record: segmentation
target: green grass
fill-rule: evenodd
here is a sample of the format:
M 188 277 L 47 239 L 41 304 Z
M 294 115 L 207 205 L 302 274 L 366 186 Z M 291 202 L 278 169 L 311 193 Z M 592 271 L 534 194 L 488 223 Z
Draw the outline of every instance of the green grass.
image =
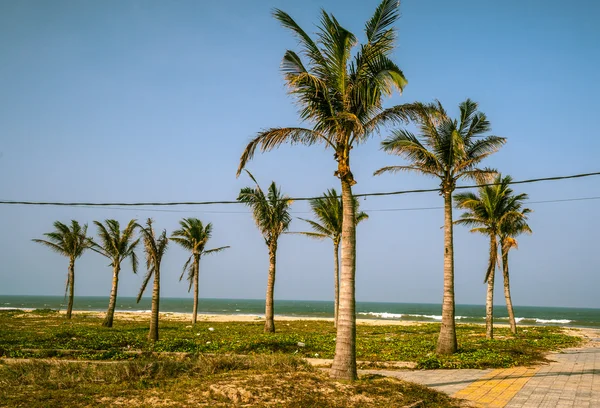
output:
M 319 321 L 277 321 L 277 334 L 264 334 L 262 322 L 200 322 L 193 326 L 186 322 L 162 320 L 160 324 L 160 340 L 154 345 L 146 341 L 149 323 L 117 320 L 113 328 L 101 327 L 101 319 L 79 314 L 69 321 L 60 315 L 46 311 L 29 313 L 6 311 L 0 313 L 0 354 L 9 357 L 59 357 L 90 360 L 130 360 L 144 358 L 154 352 L 169 352 L 197 354 L 226 354 L 249 355 L 277 354 L 304 357 L 333 358 L 335 347 L 335 330 L 331 322 Z M 534 364 L 544 360 L 543 353 L 580 344 L 580 338 L 563 334 L 558 327 L 528 327 L 515 337 L 511 336 L 507 328 L 495 329 L 496 340 L 485 340 L 485 327 L 477 325 L 457 325 L 459 348 L 458 354 L 450 356 L 436 356 L 434 352 L 440 324 L 423 324 L 411 326 L 357 326 L 357 359 L 370 362 L 403 361 L 417 362 L 419 368 L 495 368 Z
M 241 357 L 224 355 L 202 356 L 180 360 L 165 358 L 117 362 L 91 362 L 38 361 L 4 364 L 0 363 L 0 399 L 4 406 L 43 407 L 84 406 L 121 406 L 132 407 L 165 406 L 181 407 L 192 406 L 227 407 L 236 406 L 271 407 L 377 407 L 406 406 L 422 400 L 424 406 L 436 408 L 459 407 L 459 402 L 443 394 L 415 384 L 376 376 L 366 376 L 351 384 L 332 381 L 323 373 L 296 357 L 277 354 Z
M 3 406 L 16 407 L 111 406 L 141 407 L 150 406 L 204 406 L 219 407 L 242 406 L 269 407 L 376 407 L 407 406 L 419 401 L 426 407 L 458 407 L 460 403 L 443 394 L 418 385 L 380 376 L 364 376 L 352 383 L 331 381 L 325 373 L 308 365 L 301 357 L 333 358 L 336 331 L 331 323 L 322 321 L 278 321 L 276 334 L 264 334 L 262 322 L 201 322 L 193 326 L 186 322 L 162 320 L 160 324 L 160 340 L 155 344 L 147 342 L 148 322 L 116 320 L 113 328 L 102 327 L 100 318 L 78 313 L 71 321 L 51 310 L 37 310 L 32 312 L 0 311 L 0 356 L 30 358 L 24 362 L 0 359 L 0 400 Z M 357 326 L 357 358 L 372 365 L 387 361 L 413 361 L 421 368 L 463 368 L 506 367 L 532 364 L 543 360 L 545 352 L 579 344 L 581 340 L 564 334 L 556 327 L 526 327 L 515 338 L 504 328 L 496 328 L 496 340 L 485 340 L 485 327 L 474 325 L 457 325 L 459 352 L 452 356 L 435 356 L 434 351 L 439 329 L 438 323 L 409 326 Z

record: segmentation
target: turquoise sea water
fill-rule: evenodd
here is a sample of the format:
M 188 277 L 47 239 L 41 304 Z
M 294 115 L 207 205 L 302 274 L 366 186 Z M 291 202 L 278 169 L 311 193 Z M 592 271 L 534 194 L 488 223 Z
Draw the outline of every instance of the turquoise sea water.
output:
M 515 306 L 515 314 L 519 323 L 530 325 L 556 325 L 576 327 L 600 327 L 600 309 L 519 306 Z M 357 302 L 357 318 L 435 322 L 441 320 L 441 304 L 435 304 L 361 302 Z M 240 299 L 199 299 L 199 314 L 219 314 L 264 315 L 264 300 Z M 311 301 L 275 300 L 275 315 L 306 317 L 333 317 L 333 301 Z M 61 296 L 12 296 L 0 295 L 0 309 L 64 309 L 66 304 L 65 299 Z M 457 321 L 467 323 L 483 323 L 485 314 L 484 305 L 456 305 Z M 108 304 L 108 297 L 75 297 L 74 310 L 97 311 L 105 311 Z M 177 312 L 190 313 L 192 308 L 192 298 L 161 298 L 161 312 Z M 133 297 L 118 297 L 117 302 L 117 310 L 126 311 L 150 311 L 150 299 L 142 299 L 138 305 Z M 495 306 L 495 321 L 499 323 L 508 323 L 506 307 Z

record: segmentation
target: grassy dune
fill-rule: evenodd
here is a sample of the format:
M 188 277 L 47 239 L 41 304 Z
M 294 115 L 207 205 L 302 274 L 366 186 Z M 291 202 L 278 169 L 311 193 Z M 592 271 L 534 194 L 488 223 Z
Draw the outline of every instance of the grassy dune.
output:
M 264 334 L 262 322 L 200 322 L 194 326 L 182 321 L 161 321 L 159 342 L 153 344 L 146 341 L 148 322 L 116 320 L 114 328 L 101 327 L 101 318 L 78 314 L 70 321 L 53 311 L 1 311 L 0 316 L 0 355 L 9 359 L 0 359 L 0 405 L 36 407 L 83 406 L 242 406 L 363 407 L 406 406 L 422 401 L 426 407 L 456 407 L 458 402 L 427 388 L 393 379 L 367 376 L 352 384 L 331 381 L 324 372 L 309 365 L 301 357 L 333 358 L 335 331 L 331 322 L 315 321 L 282 321 L 277 323 L 277 334 Z M 580 338 L 563 334 L 560 328 L 527 327 L 517 337 L 510 336 L 507 329 L 496 329 L 497 340 L 485 340 L 485 328 L 477 325 L 458 325 L 460 351 L 454 356 L 438 357 L 433 353 L 439 329 L 437 324 L 414 325 L 358 325 L 357 359 L 365 366 L 376 366 L 388 361 L 406 361 L 415 363 L 419 368 L 467 368 L 504 367 L 532 364 L 544 360 L 544 352 L 580 344 Z

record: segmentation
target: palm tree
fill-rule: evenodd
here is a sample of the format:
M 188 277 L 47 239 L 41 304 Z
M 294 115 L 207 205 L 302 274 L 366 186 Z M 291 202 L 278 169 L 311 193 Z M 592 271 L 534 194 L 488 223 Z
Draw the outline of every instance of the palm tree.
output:
M 148 339 L 153 342 L 157 341 L 159 337 L 159 326 L 158 328 L 159 316 L 160 286 L 160 269 L 162 258 L 167 249 L 168 241 L 165 229 L 157 239 L 152 226 L 153 220 L 149 218 L 146 223 L 146 227 L 136 224 L 140 229 L 143 240 L 146 259 L 147 272 L 137 297 L 138 304 L 151 277 L 154 276 L 152 296 L 151 317 Z
M 256 185 L 256 188 L 248 187 L 241 189 L 238 200 L 251 208 L 254 220 L 264 239 L 269 251 L 269 269 L 266 295 L 265 318 L 264 332 L 275 332 L 274 317 L 274 289 L 276 270 L 276 255 L 279 236 L 288 229 L 291 221 L 291 217 L 289 211 L 292 201 L 290 198 L 282 194 L 280 190 L 276 185 L 274 181 L 270 184 L 266 195 L 262 190 L 254 177 L 250 172 L 246 171 Z
M 343 211 L 342 202 L 335 189 L 330 189 L 321 197 L 310 200 L 310 204 L 313 212 L 318 221 L 309 220 L 301 218 L 300 219 L 310 224 L 314 232 L 297 232 L 300 234 L 313 238 L 322 240 L 328 238 L 332 240 L 334 248 L 334 326 L 337 326 L 337 322 L 339 295 L 339 248 L 342 232 Z M 356 224 L 368 218 L 368 215 L 364 212 L 358 212 L 359 201 L 354 197 L 355 212 L 356 216 Z
M 382 142 L 383 150 L 403 157 L 411 163 L 409 165 L 385 167 L 376 171 L 376 175 L 386 172 L 412 171 L 441 179 L 440 193 L 444 198 L 444 291 L 442 309 L 442 323 L 437 345 L 437 354 L 453 354 L 457 349 L 455 322 L 453 227 L 452 218 L 452 194 L 456 187 L 456 182 L 462 178 L 476 178 L 495 173 L 490 169 L 481 170 L 476 167 L 481 161 L 496 151 L 505 143 L 505 139 L 497 136 L 482 136 L 491 129 L 485 114 L 477 111 L 477 104 L 468 99 L 459 105 L 460 111 L 460 121 L 449 118 L 439 101 L 428 105 L 416 104 L 416 120 L 420 132 L 418 136 L 405 129 L 396 130 L 391 136 Z
M 522 216 L 520 210 L 523 201 L 527 198 L 526 194 L 514 195 L 510 185 L 513 179 L 509 176 L 502 177 L 499 173 L 491 185 L 485 185 L 478 188 L 478 193 L 469 192 L 456 194 L 454 198 L 457 207 L 466 210 L 455 223 L 473 227 L 470 232 L 476 232 L 488 236 L 490 240 L 488 265 L 484 280 L 487 285 L 486 308 L 486 338 L 493 339 L 493 300 L 495 269 L 498 262 L 498 243 L 497 238 L 500 233 L 500 226 L 510 220 L 514 221 Z
M 500 224 L 500 237 L 502 266 L 504 281 L 504 292 L 509 318 L 511 332 L 516 335 L 517 331 L 516 322 L 512 305 L 512 301 L 510 291 L 508 257 L 509 252 L 511 248 L 518 248 L 518 243 L 515 237 L 523 233 L 533 233 L 527 222 L 527 214 L 532 211 L 527 208 L 520 210 L 520 216 L 508 217 Z M 527 198 L 527 195 L 523 194 L 523 200 Z
M 122 261 L 129 257 L 132 265 L 133 272 L 137 273 L 138 258 L 135 251 L 140 239 L 134 239 L 136 220 L 131 220 L 125 228 L 121 232 L 119 222 L 113 219 L 106 219 L 105 225 L 98 221 L 94 221 L 98 229 L 98 233 L 100 240 L 100 244 L 93 242 L 91 249 L 107 258 L 112 262 L 108 265 L 113 267 L 113 274 L 112 285 L 107 313 L 102 324 L 106 327 L 112 327 L 113 323 L 116 304 L 119 276 Z
M 68 276 L 66 287 L 69 297 L 66 315 L 67 319 L 71 319 L 73 306 L 74 296 L 75 260 L 81 256 L 85 250 L 91 246 L 91 240 L 87 235 L 87 223 L 82 226 L 76 221 L 72 219 L 70 227 L 58 221 L 54 222 L 55 231 L 44 234 L 49 240 L 37 239 L 32 239 L 32 241 L 45 245 L 54 251 L 69 258 Z
M 352 185 L 356 184 L 350 166 L 350 152 L 357 145 L 366 141 L 386 124 L 395 124 L 406 121 L 410 117 L 412 104 L 383 109 L 382 98 L 390 95 L 394 89 L 402 91 L 407 82 L 402 72 L 390 57 L 395 47 L 396 31 L 393 25 L 399 17 L 398 0 L 383 0 L 365 25 L 366 41 L 353 53 L 353 48 L 358 45 L 356 37 L 342 26 L 333 15 L 322 11 L 320 27 L 315 41 L 286 13 L 278 9 L 274 10 L 274 17 L 298 38 L 302 50 L 299 54 L 290 50 L 285 52 L 282 63 L 282 70 L 288 87 L 300 106 L 299 118 L 308 123 L 310 127 L 295 127 L 271 128 L 258 133 L 247 146 L 241 157 L 237 175 L 242 170 L 258 148 L 263 151 L 269 151 L 285 143 L 311 145 L 320 143 L 333 150 L 338 170 L 333 174 L 340 179 L 343 208 L 343 217 L 339 311 L 334 361 L 330 373 L 333 378 L 353 380 L 357 378 L 356 367 L 355 271 L 356 267 L 355 217 L 353 204 Z
M 194 297 L 192 323 L 195 324 L 197 319 L 199 284 L 199 265 L 201 256 L 219 252 L 230 247 L 226 246 L 208 250 L 205 250 L 205 246 L 212 234 L 212 224 L 208 223 L 205 227 L 200 220 L 195 218 L 186 218 L 180 221 L 181 228 L 173 232 L 170 239 L 180 245 L 185 249 L 192 252 L 190 256 L 184 265 L 182 274 L 180 280 L 182 279 L 186 270 L 188 270 L 189 292 L 194 285 Z

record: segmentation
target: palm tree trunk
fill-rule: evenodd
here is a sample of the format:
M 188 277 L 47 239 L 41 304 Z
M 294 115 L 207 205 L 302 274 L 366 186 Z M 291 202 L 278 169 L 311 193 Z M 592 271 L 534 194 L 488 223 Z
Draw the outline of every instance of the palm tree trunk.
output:
M 339 298 L 339 241 L 334 241 L 334 327 L 337 327 L 338 314 Z
M 194 296 L 193 307 L 192 324 L 195 324 L 197 320 L 198 301 L 199 289 L 199 255 L 194 255 Z
M 269 246 L 269 261 L 270 261 L 266 296 L 265 315 L 265 323 L 264 332 L 275 333 L 274 314 L 274 290 L 276 270 L 276 259 L 277 243 L 276 239 L 272 237 L 272 241 Z
M 356 245 L 355 212 L 351 187 L 351 177 L 341 177 L 343 215 L 342 228 L 341 273 L 338 313 L 335 356 L 330 373 L 331 377 L 337 379 L 353 380 L 357 379 L 356 360 L 356 329 L 355 296 Z
M 517 335 L 517 329 L 516 322 L 513 309 L 511 296 L 510 291 L 509 273 L 508 258 L 508 250 L 504 248 L 503 244 L 502 253 L 502 264 L 504 283 L 504 293 L 509 317 L 510 327 L 512 334 Z
M 442 310 L 442 320 L 440 334 L 438 338 L 437 349 L 437 353 L 442 354 L 451 354 L 455 353 L 457 349 L 457 345 L 455 325 L 455 309 L 454 286 L 454 265 L 453 242 L 452 203 L 452 191 L 444 191 L 444 288 Z
M 113 269 L 113 274 L 111 294 L 110 294 L 108 310 L 102 325 L 106 327 L 112 327 L 113 325 L 114 313 L 116 305 L 117 292 L 118 286 L 118 277 L 120 270 L 120 264 L 114 261 L 115 265 Z
M 68 273 L 68 285 L 69 297 L 66 315 L 66 319 L 71 319 L 74 299 L 74 268 L 75 260 L 74 258 L 70 258 Z
M 151 317 L 149 334 L 148 339 L 153 342 L 158 341 L 159 337 L 159 312 L 160 290 L 160 265 L 155 265 L 154 277 L 152 297 Z
M 486 308 L 486 339 L 493 339 L 493 303 L 494 283 L 497 254 L 497 246 L 496 235 L 492 234 L 490 238 L 490 255 L 487 277 L 487 285 Z

